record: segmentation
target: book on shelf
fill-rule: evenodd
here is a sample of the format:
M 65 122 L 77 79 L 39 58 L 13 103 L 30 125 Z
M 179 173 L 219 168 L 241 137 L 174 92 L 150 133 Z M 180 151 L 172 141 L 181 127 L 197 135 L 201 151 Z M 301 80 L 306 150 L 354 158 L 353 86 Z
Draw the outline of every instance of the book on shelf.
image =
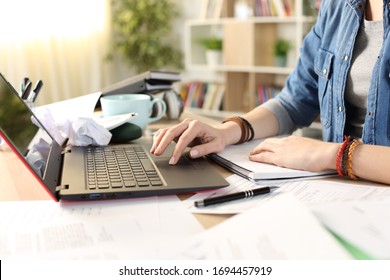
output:
M 257 89 L 256 96 L 256 105 L 260 105 L 267 101 L 268 100 L 273 98 L 281 91 L 281 87 L 275 86 L 259 85 Z
M 162 92 L 160 91 L 171 89 L 173 83 L 180 81 L 180 73 L 176 72 L 166 71 L 161 71 L 151 70 L 128 78 L 124 80 L 109 86 L 102 90 L 102 96 L 107 95 L 121 94 L 125 93 L 129 93 Z
M 264 140 L 254 140 L 238 145 L 231 145 L 225 148 L 223 152 L 216 154 L 211 154 L 207 156 L 223 167 L 236 174 L 255 182 L 259 182 L 265 180 L 279 180 L 294 179 L 314 177 L 318 176 L 333 175 L 337 173 L 333 170 L 329 170 L 321 172 L 312 172 L 281 167 L 264 163 L 249 161 L 249 155 L 252 150 Z
M 191 81 L 193 82 L 183 83 L 181 87 L 180 94 L 186 108 L 199 108 L 207 110 L 213 110 L 217 111 L 221 109 L 223 101 L 224 91 L 225 88 L 223 84 L 215 83 L 207 83 L 199 81 Z
M 254 0 L 254 15 L 257 16 L 272 16 L 283 17 L 290 16 L 294 15 L 294 11 L 295 1 L 293 0 Z

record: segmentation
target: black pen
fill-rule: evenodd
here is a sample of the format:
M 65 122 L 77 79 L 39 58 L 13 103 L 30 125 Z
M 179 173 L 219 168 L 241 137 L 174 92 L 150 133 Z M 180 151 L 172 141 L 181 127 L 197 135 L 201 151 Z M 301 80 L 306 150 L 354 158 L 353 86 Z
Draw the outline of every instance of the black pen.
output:
M 195 206 L 198 207 L 203 207 L 222 203 L 236 200 L 249 198 L 260 195 L 269 193 L 272 190 L 278 188 L 278 186 L 266 186 L 268 187 L 263 187 L 239 192 L 215 197 L 207 198 L 201 201 L 195 201 Z
M 32 100 L 30 101 L 35 102 L 36 99 L 43 85 L 43 84 L 42 80 L 38 80 L 38 81 L 35 87 L 28 98 L 28 100 Z
M 30 81 L 28 81 L 27 84 L 25 84 L 21 97 L 23 100 L 27 100 L 28 96 L 30 95 L 31 87 L 32 85 Z

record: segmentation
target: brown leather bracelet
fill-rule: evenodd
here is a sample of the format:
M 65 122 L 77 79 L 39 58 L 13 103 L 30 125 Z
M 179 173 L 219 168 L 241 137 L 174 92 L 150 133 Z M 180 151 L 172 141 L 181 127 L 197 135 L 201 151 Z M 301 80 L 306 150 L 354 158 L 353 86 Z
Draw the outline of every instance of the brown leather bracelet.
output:
M 225 123 L 231 121 L 236 123 L 240 126 L 241 132 L 241 136 L 239 140 L 236 144 L 240 144 L 246 142 L 248 135 L 247 129 L 245 124 L 243 120 L 241 118 L 237 117 L 230 117 L 226 119 L 221 123 Z

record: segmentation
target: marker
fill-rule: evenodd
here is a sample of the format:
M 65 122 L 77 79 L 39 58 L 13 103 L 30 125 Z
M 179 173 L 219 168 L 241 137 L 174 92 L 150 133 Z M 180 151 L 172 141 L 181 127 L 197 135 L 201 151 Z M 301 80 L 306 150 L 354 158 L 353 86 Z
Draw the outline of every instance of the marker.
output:
M 229 194 L 215 197 L 207 198 L 203 200 L 199 201 L 195 201 L 195 206 L 198 207 L 205 207 L 211 205 L 219 204 L 227 202 L 236 200 L 249 198 L 260 195 L 269 193 L 274 189 L 278 188 L 278 186 L 269 186 L 265 187 L 249 190 Z
M 42 80 L 38 80 L 38 81 L 35 87 L 29 96 L 28 99 L 29 100 L 33 102 L 35 102 L 36 99 L 43 85 L 43 84 Z
M 32 84 L 30 83 L 32 82 L 28 81 L 27 84 L 25 84 L 21 97 L 24 101 L 25 100 L 29 97 L 31 89 Z

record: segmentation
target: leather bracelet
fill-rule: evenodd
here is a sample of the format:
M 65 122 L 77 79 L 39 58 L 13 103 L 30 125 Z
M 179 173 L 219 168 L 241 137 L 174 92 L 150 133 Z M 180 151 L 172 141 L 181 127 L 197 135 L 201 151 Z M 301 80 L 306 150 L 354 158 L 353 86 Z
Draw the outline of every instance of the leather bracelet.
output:
M 242 117 L 239 117 L 246 125 L 250 132 L 250 135 L 246 141 L 251 141 L 254 137 L 254 130 L 252 126 L 249 121 Z
M 241 132 L 241 136 L 239 140 L 236 144 L 240 144 L 246 142 L 248 135 L 245 123 L 244 122 L 240 117 L 231 117 L 226 119 L 221 123 L 225 123 L 231 121 L 236 123 L 240 126 Z

